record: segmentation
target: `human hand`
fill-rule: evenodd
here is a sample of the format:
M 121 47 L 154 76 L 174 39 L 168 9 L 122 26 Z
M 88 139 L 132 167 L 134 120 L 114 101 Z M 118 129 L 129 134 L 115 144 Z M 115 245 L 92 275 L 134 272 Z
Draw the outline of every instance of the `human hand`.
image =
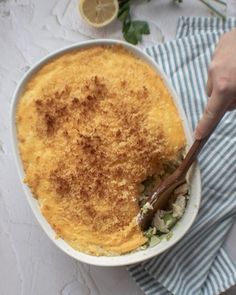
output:
M 210 65 L 208 78 L 207 85 L 207 94 L 209 98 L 208 102 L 205 109 L 204 113 L 197 126 L 195 132 L 195 139 L 201 139 L 207 136 L 214 128 L 214 127 L 220 120 L 226 111 L 236 109 L 236 29 L 233 29 L 232 31 L 223 35 L 220 39 L 214 54 L 212 61 Z

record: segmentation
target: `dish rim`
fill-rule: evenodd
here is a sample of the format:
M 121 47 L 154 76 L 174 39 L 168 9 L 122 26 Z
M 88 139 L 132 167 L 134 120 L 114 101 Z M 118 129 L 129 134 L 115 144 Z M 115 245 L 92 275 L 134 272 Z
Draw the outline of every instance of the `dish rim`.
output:
M 182 106 L 181 100 L 175 91 L 169 79 L 157 63 L 142 50 L 134 46 L 123 41 L 111 39 L 99 39 L 81 42 L 68 46 L 64 47 L 49 54 L 41 59 L 30 68 L 23 76 L 17 86 L 13 95 L 10 114 L 11 118 L 11 142 L 14 153 L 14 157 L 21 183 L 28 202 L 35 216 L 43 230 L 54 243 L 58 247 L 65 253 L 79 261 L 89 264 L 99 266 L 122 266 L 137 263 L 161 254 L 182 239 L 189 230 L 196 218 L 200 206 L 201 198 L 201 183 L 199 165 L 196 163 L 193 169 L 194 170 L 191 185 L 190 197 L 184 215 L 174 229 L 172 238 L 168 241 L 163 241 L 159 244 L 153 247 L 149 247 L 144 250 L 140 250 L 125 254 L 114 256 L 95 256 L 84 253 L 74 249 L 66 242 L 60 238 L 56 238 L 56 234 L 40 211 L 38 202 L 34 197 L 27 185 L 23 183 L 24 173 L 23 167 L 19 152 L 16 128 L 16 122 L 15 118 L 17 105 L 26 84 L 37 71 L 44 65 L 59 56 L 74 50 L 78 50 L 98 46 L 120 45 L 152 67 L 158 75 L 160 75 L 173 100 L 183 124 L 188 146 L 192 144 L 193 140 L 193 136 L 186 116 Z M 178 230 L 182 224 L 183 229 Z M 185 218 L 186 214 L 191 216 Z M 191 195 L 194 191 L 194 196 Z

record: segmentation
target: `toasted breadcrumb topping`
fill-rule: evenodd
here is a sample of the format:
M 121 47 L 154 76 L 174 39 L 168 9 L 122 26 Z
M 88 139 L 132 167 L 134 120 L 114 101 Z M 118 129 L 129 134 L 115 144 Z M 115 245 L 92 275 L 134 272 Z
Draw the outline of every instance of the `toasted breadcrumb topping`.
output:
M 148 130 L 146 114 L 151 105 L 152 100 L 145 85 L 142 85 L 138 91 L 127 89 L 124 99 L 119 98 L 120 93 L 108 89 L 104 77 L 93 76 L 81 84 L 75 97 L 70 91 L 68 86 L 59 93 L 57 91 L 43 96 L 35 101 L 37 116 L 38 135 L 48 141 L 53 141 L 54 136 L 64 136 L 67 143 L 66 152 L 62 154 L 55 168 L 50 171 L 49 180 L 62 202 L 70 202 L 65 215 L 70 218 L 74 218 L 79 223 L 91 226 L 93 230 L 112 232 L 118 228 L 122 229 L 130 223 L 133 217 L 126 209 L 126 202 L 133 202 L 139 194 L 139 184 L 154 173 L 165 154 L 165 141 L 163 134 L 159 128 Z M 101 202 L 112 204 L 113 210 L 105 211 L 96 211 L 96 204 Z M 125 84 L 125 80 L 120 80 L 121 87 Z
M 162 163 L 167 159 L 173 158 L 184 145 L 184 137 L 182 127 L 171 99 L 161 80 L 150 67 L 127 52 L 122 47 L 97 47 L 65 55 L 43 67 L 29 83 L 19 105 L 18 112 L 18 130 L 21 152 L 26 174 L 26 181 L 41 204 L 43 214 L 59 235 L 79 249 L 97 255 L 110 252 L 122 253 L 135 249 L 147 240 L 134 221 L 139 209 L 138 202 L 140 191 L 140 184 L 149 176 L 153 175 L 158 169 L 162 169 Z M 164 112 L 172 111 L 173 125 L 182 137 L 178 144 L 172 145 L 168 139 L 161 118 L 156 119 L 153 112 L 157 107 Z M 111 236 L 111 243 L 103 240 Z

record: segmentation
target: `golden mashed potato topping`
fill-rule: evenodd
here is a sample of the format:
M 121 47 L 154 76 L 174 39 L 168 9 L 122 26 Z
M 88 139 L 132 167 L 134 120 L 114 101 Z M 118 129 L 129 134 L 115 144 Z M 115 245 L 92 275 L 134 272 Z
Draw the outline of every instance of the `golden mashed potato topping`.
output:
M 25 171 L 25 181 L 39 202 L 43 214 L 58 235 L 76 249 L 95 255 L 111 255 L 125 253 L 136 249 L 148 240 L 135 222 L 139 207 L 140 184 L 148 177 L 161 170 L 164 162 L 174 159 L 185 144 L 185 138 L 181 122 L 171 97 L 162 80 L 151 67 L 119 46 L 97 46 L 89 49 L 76 50 L 59 57 L 42 67 L 28 83 L 18 105 L 17 114 L 17 127 L 20 151 Z

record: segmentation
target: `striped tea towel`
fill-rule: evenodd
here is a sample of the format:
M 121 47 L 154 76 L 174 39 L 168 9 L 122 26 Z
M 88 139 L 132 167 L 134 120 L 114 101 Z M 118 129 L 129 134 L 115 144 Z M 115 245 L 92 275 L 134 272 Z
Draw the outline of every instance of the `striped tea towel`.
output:
M 219 35 L 225 32 L 232 30 L 232 28 L 236 27 L 236 18 L 228 18 L 226 22 L 223 19 L 211 17 L 181 17 L 179 20 L 177 28 L 176 37 L 176 38 L 180 38 L 182 37 L 191 35 L 196 34 L 209 32 L 209 33 L 213 32 Z
M 235 221 L 236 213 L 236 111 L 227 114 L 206 145 L 199 157 L 199 161 L 202 178 L 202 203 L 197 219 L 188 234 L 172 248 L 159 256 L 128 268 L 129 272 L 146 295 L 216 295 L 236 284 L 236 266 L 225 251 L 223 244 L 228 232 Z M 147 53 L 153 57 L 171 80 L 173 85 L 180 97 L 189 122 L 194 129 L 202 113 L 207 100 L 205 89 L 207 77 L 207 69 L 217 41 L 221 33 L 231 27 L 236 25 L 236 20 L 231 19 L 220 26 L 220 21 L 215 18 L 181 18 L 178 29 L 178 39 L 147 49 Z

